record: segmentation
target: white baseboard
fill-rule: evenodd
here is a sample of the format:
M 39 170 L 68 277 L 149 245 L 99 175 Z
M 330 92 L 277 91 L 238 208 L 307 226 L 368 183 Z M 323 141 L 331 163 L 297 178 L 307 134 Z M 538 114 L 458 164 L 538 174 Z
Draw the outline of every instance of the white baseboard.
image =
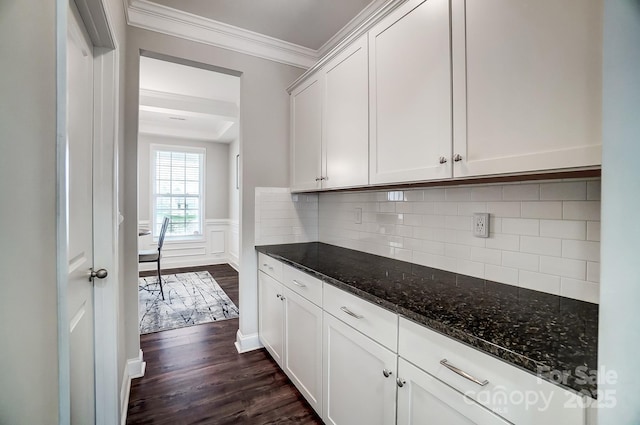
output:
M 251 351 L 262 348 L 263 346 L 260 341 L 257 333 L 252 334 L 248 335 L 243 335 L 241 331 L 238 329 L 235 345 L 238 353 L 243 353 Z
M 122 385 L 120 393 L 120 397 L 121 425 L 125 425 L 126 423 L 131 384 L 131 380 L 137 378 L 144 376 L 146 366 L 146 362 L 143 361 L 143 352 L 141 349 L 137 358 L 127 360 L 123 372 L 123 376 Z

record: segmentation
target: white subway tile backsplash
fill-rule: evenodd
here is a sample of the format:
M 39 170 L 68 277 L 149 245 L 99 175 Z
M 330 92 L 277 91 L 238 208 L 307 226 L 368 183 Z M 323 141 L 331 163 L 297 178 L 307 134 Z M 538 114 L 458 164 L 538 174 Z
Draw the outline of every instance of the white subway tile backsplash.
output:
M 493 215 L 503 217 L 512 217 L 516 218 L 521 217 L 521 202 L 487 202 L 487 212 Z
M 569 239 L 584 240 L 586 236 L 586 225 L 584 221 L 556 220 L 540 220 L 540 236 L 564 239 Z
M 556 200 L 560 201 L 567 200 L 587 200 L 587 181 L 575 181 L 573 182 L 558 182 L 542 184 L 540 186 L 540 200 Z
M 551 219 L 562 219 L 562 202 L 546 202 L 538 201 L 536 202 L 522 202 L 521 209 L 521 217 L 524 218 Z
M 562 243 L 562 257 L 566 258 L 586 260 L 599 262 L 600 258 L 600 244 L 597 242 L 569 240 L 564 240 Z
M 503 218 L 502 223 L 502 232 L 508 234 L 526 235 L 535 236 L 539 236 L 539 220 L 531 219 Z
M 424 200 L 424 191 L 422 190 L 408 190 L 404 192 L 404 200 L 410 202 L 419 202 Z
M 587 200 L 601 200 L 601 181 L 599 180 L 595 180 L 593 181 L 588 181 L 587 184 Z
M 458 204 L 453 202 L 434 202 L 434 210 L 433 214 L 446 215 L 458 215 Z
M 458 203 L 457 214 L 463 216 L 473 216 L 474 213 L 483 213 L 487 212 L 487 204 L 479 202 L 462 202 Z
M 453 187 L 445 189 L 445 201 L 471 201 L 471 189 L 468 187 Z
M 583 220 L 600 221 L 600 201 L 585 201 L 581 202 L 577 201 L 565 201 L 563 204 L 563 219 L 568 220 Z
M 539 184 L 514 184 L 503 186 L 503 201 L 528 201 L 539 200 L 540 187 Z
M 424 201 L 432 201 L 430 202 L 439 201 L 444 201 L 445 199 L 445 189 L 441 188 L 432 188 L 424 190 Z
M 596 262 L 587 262 L 587 269 L 586 280 L 592 282 L 600 282 L 600 263 Z
M 498 201 L 502 200 L 502 185 L 490 185 L 488 186 L 479 186 L 471 187 L 471 201 Z
M 484 263 L 475 262 L 467 260 L 459 259 L 456 264 L 457 273 L 465 274 L 466 275 L 480 278 L 484 278 Z
M 525 236 L 520 236 L 520 251 L 522 252 L 536 254 L 556 256 L 561 256 L 562 252 L 562 241 L 559 239 Z
M 539 256 L 525 253 L 508 251 L 504 251 L 502 255 L 502 265 L 508 267 L 533 271 L 539 271 Z
M 520 237 L 516 235 L 500 234 L 494 234 L 487 238 L 484 245 L 488 248 L 497 249 L 508 251 L 519 251 L 520 247 Z
M 491 264 L 485 264 L 485 279 L 491 280 L 512 285 L 518 285 L 518 269 L 514 268 L 503 267 Z
M 276 228 L 291 226 L 291 236 L 272 236 L 281 240 L 300 238 L 295 232 L 313 235 L 315 213 L 316 233 L 321 241 L 442 269 L 575 298 L 592 300 L 599 276 L 599 231 L 600 223 L 599 180 L 585 179 L 581 180 L 479 185 L 456 187 L 349 193 L 322 193 L 314 204 L 315 195 L 300 195 L 292 208 L 271 206 L 256 212 L 256 218 L 276 220 L 270 226 Z M 477 238 L 472 235 L 472 214 L 485 211 L 490 214 L 490 238 Z M 355 224 L 355 207 L 362 208 L 362 224 Z M 278 195 L 272 200 L 286 205 L 289 198 Z
M 601 226 L 599 221 L 590 221 L 588 222 L 587 223 L 587 235 L 586 239 L 590 241 L 600 241 L 600 230 Z
M 471 260 L 473 261 L 480 262 L 485 264 L 500 265 L 502 264 L 502 250 L 491 249 L 479 247 L 471 247 Z
M 540 259 L 540 270 L 542 273 L 580 279 L 584 279 L 586 276 L 586 263 L 585 261 L 562 258 L 557 257 L 541 256 Z
M 599 303 L 599 294 L 600 288 L 598 283 L 588 282 L 586 281 L 562 277 L 561 280 L 561 291 L 560 295 L 570 298 L 578 299 L 589 302 L 595 303 Z
M 544 274 L 523 270 L 519 270 L 519 286 L 528 289 L 532 289 L 557 295 L 560 295 L 560 288 L 561 278 L 558 276 Z

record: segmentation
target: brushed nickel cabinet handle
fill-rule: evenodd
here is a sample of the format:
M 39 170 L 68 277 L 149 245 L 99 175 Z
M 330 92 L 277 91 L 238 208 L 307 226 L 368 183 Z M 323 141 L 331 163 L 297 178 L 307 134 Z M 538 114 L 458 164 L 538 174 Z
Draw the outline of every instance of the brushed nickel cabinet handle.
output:
M 447 359 L 443 359 L 440 361 L 440 365 L 441 364 L 450 370 L 459 375 L 481 386 L 486 386 L 489 382 L 490 381 L 486 380 L 481 381 L 478 379 L 456 367 L 448 363 Z
M 445 164 L 447 162 L 447 158 L 443 156 L 442 155 L 439 159 L 439 163 L 441 164 Z
M 362 319 L 364 316 L 357 314 L 349 310 L 346 306 L 343 306 L 339 309 L 341 310 L 347 314 L 357 319 Z
M 383 369 L 383 373 L 384 377 L 388 378 L 388 376 L 389 378 L 391 374 L 392 376 L 392 371 L 391 371 L 387 369 Z
M 401 378 L 397 378 L 396 381 L 396 382 L 398 386 L 398 387 L 402 388 L 406 383 L 406 381 L 405 380 Z
M 306 287 L 306 285 L 294 279 L 292 282 L 294 284 L 299 287 L 304 288 Z
M 458 162 L 462 160 L 462 156 L 459 154 L 455 154 L 453 158 L 454 162 Z

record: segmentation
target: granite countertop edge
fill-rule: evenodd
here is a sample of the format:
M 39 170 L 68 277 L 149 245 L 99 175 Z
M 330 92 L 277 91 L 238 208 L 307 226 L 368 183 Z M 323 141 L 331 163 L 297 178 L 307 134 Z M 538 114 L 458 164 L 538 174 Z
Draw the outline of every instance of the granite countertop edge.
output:
M 255 246 L 257 251 L 313 276 L 324 282 L 353 294 L 425 327 L 494 357 L 533 375 L 579 395 L 595 398 L 597 387 L 595 383 L 572 386 L 565 382 L 559 382 L 548 374 L 541 374 L 539 370 L 555 370 L 554 365 L 537 361 L 493 342 L 479 337 L 447 324 L 428 317 L 420 313 L 403 307 L 342 281 L 326 275 L 290 259 L 269 251 L 274 245 Z

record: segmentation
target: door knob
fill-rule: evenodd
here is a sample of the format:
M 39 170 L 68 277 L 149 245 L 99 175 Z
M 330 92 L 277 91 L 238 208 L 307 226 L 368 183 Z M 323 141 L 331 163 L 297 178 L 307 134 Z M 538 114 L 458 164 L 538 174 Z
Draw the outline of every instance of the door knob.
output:
M 439 159 L 439 163 L 441 164 L 445 164 L 447 162 L 447 158 L 446 158 L 443 156 L 442 155 Z
M 401 378 L 397 378 L 396 382 L 398 386 L 399 387 L 403 387 L 406 383 L 406 381 L 405 380 Z
M 105 279 L 108 275 L 108 271 L 103 268 L 96 271 L 95 271 L 91 268 L 90 274 L 90 278 L 89 280 L 91 281 L 96 278 L 101 279 Z
M 458 162 L 462 160 L 462 156 L 459 154 L 455 154 L 453 160 L 455 161 L 453 162 Z
M 389 378 L 392 373 L 393 372 L 387 369 L 383 369 L 383 373 L 384 377 Z

